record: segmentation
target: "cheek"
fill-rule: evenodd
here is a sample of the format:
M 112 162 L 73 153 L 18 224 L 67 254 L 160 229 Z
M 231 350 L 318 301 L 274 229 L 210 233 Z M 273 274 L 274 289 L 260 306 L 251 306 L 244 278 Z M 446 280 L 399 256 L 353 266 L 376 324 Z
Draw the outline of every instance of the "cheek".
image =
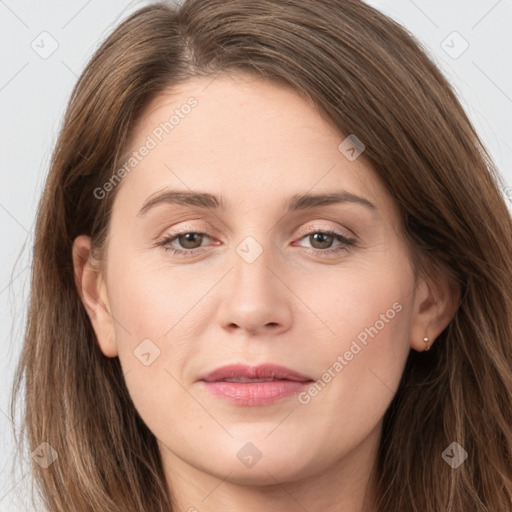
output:
M 172 421 L 172 411 L 180 404 L 180 423 L 191 415 L 194 403 L 181 383 L 186 386 L 184 378 L 200 337 L 197 329 L 202 328 L 195 319 L 202 306 L 195 307 L 201 297 L 207 294 L 212 285 L 208 280 L 199 279 L 191 282 L 191 274 L 147 261 L 142 258 L 138 262 L 134 256 L 132 262 L 126 257 L 122 265 L 112 268 L 109 277 L 109 299 L 111 303 L 118 353 L 129 392 L 137 410 L 152 431 L 158 432 Z
M 316 296 L 318 311 L 335 334 L 330 333 L 328 342 L 317 347 L 316 362 L 321 374 L 319 379 L 299 399 L 309 413 L 322 418 L 316 428 L 336 445 L 356 444 L 378 424 L 392 400 L 398 387 L 409 351 L 410 307 L 410 276 L 405 271 L 400 276 L 395 269 L 382 270 L 366 273 L 353 272 L 336 281 L 336 285 Z M 329 301 L 329 295 L 336 300 Z
M 341 267 L 331 270 L 320 278 L 314 280 L 309 277 L 294 281 L 294 291 L 308 309 L 304 321 L 297 317 L 297 321 L 308 322 L 324 341 L 321 346 L 321 352 L 338 354 L 350 349 L 351 341 L 356 340 L 364 347 L 370 347 L 370 340 L 375 349 L 395 339 L 397 329 L 403 328 L 406 316 L 403 312 L 409 301 L 410 285 L 409 277 L 406 272 L 397 272 L 397 268 L 388 268 L 376 265 L 372 267 L 352 265 L 346 268 Z M 297 310 L 305 308 L 297 303 Z
M 163 262 L 155 263 L 153 259 L 141 257 L 135 253 L 131 259 L 125 258 L 124 263 L 112 269 L 109 279 L 109 297 L 112 307 L 112 312 L 116 321 L 116 330 L 120 335 L 120 340 L 124 340 L 129 332 L 129 343 L 133 346 L 148 338 L 159 344 L 164 344 L 166 338 L 172 337 L 174 332 L 182 329 L 188 316 L 201 296 L 205 295 L 211 285 L 208 281 L 200 279 L 193 280 L 193 274 L 170 267 Z

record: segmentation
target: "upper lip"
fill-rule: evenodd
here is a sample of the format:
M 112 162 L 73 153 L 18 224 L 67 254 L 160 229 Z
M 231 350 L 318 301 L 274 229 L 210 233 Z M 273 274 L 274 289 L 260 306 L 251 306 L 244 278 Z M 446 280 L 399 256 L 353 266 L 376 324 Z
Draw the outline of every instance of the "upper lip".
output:
M 220 367 L 202 376 L 199 380 L 207 382 L 212 382 L 235 378 L 257 379 L 303 381 L 309 381 L 313 379 L 289 368 L 275 364 L 262 364 L 257 366 L 253 366 L 242 364 L 232 364 Z

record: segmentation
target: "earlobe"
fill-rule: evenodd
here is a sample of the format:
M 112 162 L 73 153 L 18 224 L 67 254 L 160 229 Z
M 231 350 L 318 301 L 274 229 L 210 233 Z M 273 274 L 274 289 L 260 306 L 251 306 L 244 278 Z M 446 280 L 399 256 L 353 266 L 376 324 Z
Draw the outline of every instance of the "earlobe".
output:
M 411 326 L 410 341 L 411 347 L 420 352 L 425 350 L 429 350 L 437 338 L 444 330 L 453 318 L 457 309 L 460 298 L 460 290 L 445 272 L 438 271 L 431 274 L 428 279 L 421 278 L 417 287 L 413 306 L 414 310 Z
M 84 235 L 80 235 L 74 240 L 72 254 L 76 287 L 83 304 L 89 317 L 97 338 L 98 344 L 104 355 L 108 357 L 114 357 L 118 355 L 113 318 L 111 314 L 105 282 L 98 264 L 91 255 L 91 237 Z

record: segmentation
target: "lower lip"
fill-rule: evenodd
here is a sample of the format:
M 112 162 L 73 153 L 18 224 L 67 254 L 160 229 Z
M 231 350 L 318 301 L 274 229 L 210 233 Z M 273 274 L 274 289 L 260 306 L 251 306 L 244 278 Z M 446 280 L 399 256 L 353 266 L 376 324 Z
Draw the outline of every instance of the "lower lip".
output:
M 302 381 L 277 380 L 265 382 L 219 382 L 204 382 L 206 390 L 212 394 L 218 397 L 239 405 L 251 405 L 256 406 L 269 404 L 290 396 L 301 391 L 301 390 L 310 385 L 312 381 Z

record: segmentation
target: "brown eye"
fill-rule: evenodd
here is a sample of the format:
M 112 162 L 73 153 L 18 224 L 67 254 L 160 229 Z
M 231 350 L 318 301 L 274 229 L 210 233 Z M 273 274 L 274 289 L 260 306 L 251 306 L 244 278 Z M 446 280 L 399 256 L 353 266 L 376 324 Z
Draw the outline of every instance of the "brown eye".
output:
M 168 236 L 161 240 L 157 245 L 176 255 L 185 256 L 191 256 L 208 248 L 203 243 L 205 239 L 209 239 L 211 238 L 209 234 L 205 232 L 199 232 L 183 231 L 183 232 Z
M 191 232 L 189 233 L 181 234 L 175 238 L 179 243 L 182 248 L 187 249 L 195 249 L 200 247 L 203 239 L 203 234 L 199 233 Z
M 356 244 L 355 240 L 335 231 L 329 230 L 318 230 L 303 234 L 301 240 L 305 240 L 310 245 L 304 247 L 314 254 L 321 256 L 332 256 L 336 254 L 340 254 L 345 251 L 347 251 Z M 336 245 L 332 244 L 337 241 Z
M 327 233 L 319 232 L 309 235 L 310 241 L 315 241 L 315 244 L 311 244 L 313 248 L 318 249 L 329 249 L 335 239 L 333 235 Z

